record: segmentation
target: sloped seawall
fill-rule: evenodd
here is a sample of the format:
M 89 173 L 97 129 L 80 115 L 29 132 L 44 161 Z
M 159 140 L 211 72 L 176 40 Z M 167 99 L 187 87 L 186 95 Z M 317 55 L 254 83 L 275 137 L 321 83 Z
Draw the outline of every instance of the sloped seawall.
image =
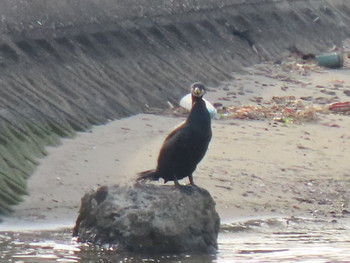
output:
M 306 53 L 317 53 L 340 43 L 350 35 L 350 2 L 346 0 L 288 0 L 253 0 L 159 1 L 155 0 L 131 1 L 81 1 L 7 0 L 0 3 L 0 165 L 0 213 L 8 213 L 11 205 L 18 203 L 25 192 L 26 181 L 37 164 L 37 158 L 45 156 L 45 146 L 58 144 L 60 137 L 73 136 L 75 131 L 83 131 L 91 126 L 105 123 L 110 119 L 119 118 L 144 111 L 147 105 L 154 107 L 166 107 L 167 100 L 174 103 L 187 91 L 190 83 L 197 79 L 212 85 L 231 77 L 233 72 L 245 66 L 257 63 L 263 59 L 275 59 L 292 46 Z

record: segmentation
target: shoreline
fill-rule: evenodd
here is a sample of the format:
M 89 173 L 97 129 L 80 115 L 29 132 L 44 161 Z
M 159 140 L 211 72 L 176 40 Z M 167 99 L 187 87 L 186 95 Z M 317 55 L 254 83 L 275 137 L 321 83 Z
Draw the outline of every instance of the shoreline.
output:
M 348 131 L 350 116 L 330 114 L 321 114 L 317 123 L 287 124 L 264 120 L 214 120 L 212 124 L 213 130 L 213 138 L 206 155 L 194 173 L 195 183 L 209 191 L 216 202 L 217 210 L 223 222 L 230 222 L 242 219 L 272 217 L 301 217 L 322 218 L 328 220 L 342 220 L 350 209 L 349 199 L 350 193 L 350 183 L 347 172 L 350 142 Z M 140 114 L 123 119 L 114 121 L 105 125 L 94 127 L 89 132 L 79 133 L 72 139 L 62 139 L 62 144 L 57 147 L 48 147 L 48 156 L 40 160 L 40 164 L 28 182 L 29 196 L 25 196 L 23 202 L 14 208 L 14 213 L 0 224 L 0 231 L 8 231 L 12 228 L 24 230 L 26 224 L 32 230 L 37 226 L 46 226 L 50 229 L 57 227 L 70 227 L 74 224 L 80 204 L 80 198 L 90 189 L 101 185 L 122 184 L 133 184 L 137 172 L 154 168 L 162 142 L 169 132 L 185 118 L 144 114 Z M 280 80 L 281 69 L 273 65 L 264 65 L 258 65 L 248 69 L 245 73 L 236 74 L 234 80 L 224 83 L 215 89 L 211 88 L 206 98 L 213 103 L 218 102 L 228 106 L 232 105 L 253 104 L 252 98 L 260 96 L 265 100 L 269 100 L 273 96 L 307 96 L 331 98 L 337 95 L 340 101 L 350 100 L 343 91 L 350 89 L 350 77 L 349 70 L 325 70 L 321 72 L 312 71 L 305 75 L 295 71 L 287 73 L 289 80 Z M 180 183 L 187 184 L 189 180 L 183 179 Z M 323 89 L 316 87 L 322 85 Z

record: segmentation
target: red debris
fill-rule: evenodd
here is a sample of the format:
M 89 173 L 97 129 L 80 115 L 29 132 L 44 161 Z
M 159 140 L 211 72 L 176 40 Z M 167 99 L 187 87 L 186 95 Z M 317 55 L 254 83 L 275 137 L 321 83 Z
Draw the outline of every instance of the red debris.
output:
M 350 101 L 346 101 L 348 102 L 342 102 L 334 103 L 329 106 L 329 110 L 338 112 L 342 112 L 349 111 L 350 109 Z

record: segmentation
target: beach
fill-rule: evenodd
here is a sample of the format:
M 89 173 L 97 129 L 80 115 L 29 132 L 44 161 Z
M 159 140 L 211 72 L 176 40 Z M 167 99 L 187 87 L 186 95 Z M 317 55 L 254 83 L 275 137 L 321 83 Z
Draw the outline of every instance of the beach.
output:
M 223 113 L 212 121 L 213 137 L 206 155 L 194 173 L 194 180 L 197 185 L 207 189 L 215 200 L 217 210 L 223 223 L 244 220 L 248 218 L 279 217 L 305 217 L 320 218 L 332 221 L 346 218 L 350 213 L 350 192 L 349 161 L 350 136 L 348 130 L 350 123 L 350 115 L 329 112 L 328 108 L 331 103 L 350 101 L 350 69 L 322 69 L 292 62 L 284 65 L 271 63 L 259 64 L 243 70 L 239 73 L 233 73 L 232 80 L 223 82 L 218 87 L 210 87 L 205 97 L 210 102 L 220 104 L 224 107 L 250 105 L 254 107 L 271 107 L 272 98 L 292 97 L 317 111 L 311 120 L 299 121 L 262 118 L 258 120 L 244 117 L 237 119 Z M 164 139 L 171 130 L 183 121 L 186 117 L 173 114 L 170 110 L 163 114 L 141 114 L 118 120 L 112 120 L 104 125 L 92 127 L 89 131 L 77 134 L 74 138 L 63 139 L 60 146 L 47 148 L 48 156 L 40 160 L 40 164 L 28 182 L 29 195 L 24 197 L 24 201 L 14 208 L 14 213 L 8 217 L 0 225 L 0 230 L 17 229 L 48 229 L 73 226 L 78 213 L 81 197 L 89 190 L 104 185 L 134 185 L 137 172 L 155 168 L 159 150 Z M 179 183 L 188 184 L 186 177 Z

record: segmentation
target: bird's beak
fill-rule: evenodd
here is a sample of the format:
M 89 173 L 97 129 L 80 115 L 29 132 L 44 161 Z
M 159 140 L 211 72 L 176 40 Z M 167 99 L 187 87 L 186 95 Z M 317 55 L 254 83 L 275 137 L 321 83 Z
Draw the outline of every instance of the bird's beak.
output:
M 195 87 L 194 90 L 195 95 L 199 96 L 201 93 L 201 89 L 197 87 Z
M 198 87 L 195 87 L 193 90 L 193 95 L 197 97 L 200 97 L 204 95 L 205 92 L 206 91 Z

